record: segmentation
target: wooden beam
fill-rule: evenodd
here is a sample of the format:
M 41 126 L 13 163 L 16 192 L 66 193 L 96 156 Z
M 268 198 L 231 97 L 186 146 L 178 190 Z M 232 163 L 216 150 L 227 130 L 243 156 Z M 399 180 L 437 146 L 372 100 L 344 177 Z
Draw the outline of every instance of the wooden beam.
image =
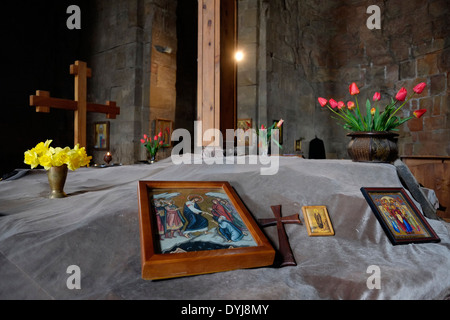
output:
M 36 106 L 36 112 L 49 113 L 51 108 L 67 110 L 76 111 L 78 107 L 78 102 L 70 100 L 64 99 L 54 98 L 50 97 L 50 93 L 46 91 L 37 91 L 36 95 L 30 97 L 30 106 Z M 96 113 L 101 113 L 106 114 L 108 119 L 116 119 L 117 115 L 120 115 L 120 108 L 116 106 L 116 102 L 107 101 L 106 105 L 97 104 L 93 103 L 87 103 L 87 112 Z
M 78 107 L 75 111 L 74 136 L 74 141 L 75 145 L 79 144 L 81 146 L 87 146 L 86 128 L 87 124 L 87 77 L 88 73 L 87 69 L 87 63 L 80 61 L 76 61 L 75 65 L 71 66 L 71 71 L 75 76 L 75 99 L 78 103 Z
M 198 96 L 197 119 L 202 122 L 203 128 L 201 136 L 197 142 L 198 145 L 204 146 L 211 145 L 211 141 L 203 141 L 203 133 L 210 129 L 220 129 L 220 0 L 200 0 L 199 3 L 198 29 L 199 33 L 198 52 Z M 217 139 L 214 144 L 218 146 Z
M 36 106 L 36 112 L 46 113 L 50 113 L 50 108 L 69 110 L 76 111 L 78 103 L 75 101 L 50 97 L 50 93 L 46 91 L 37 91 L 35 96 L 30 96 L 30 106 Z

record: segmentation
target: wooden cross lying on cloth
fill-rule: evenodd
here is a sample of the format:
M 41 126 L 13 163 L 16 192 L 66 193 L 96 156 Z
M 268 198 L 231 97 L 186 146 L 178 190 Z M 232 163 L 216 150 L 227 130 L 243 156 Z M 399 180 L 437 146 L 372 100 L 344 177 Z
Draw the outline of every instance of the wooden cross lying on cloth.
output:
M 87 147 L 86 132 L 87 112 L 102 113 L 106 114 L 108 119 L 115 119 L 120 113 L 120 108 L 116 106 L 116 103 L 108 101 L 105 105 L 87 103 L 87 78 L 92 77 L 92 72 L 85 62 L 80 61 L 76 61 L 75 64 L 70 66 L 70 74 L 75 75 L 75 101 L 55 98 L 51 98 L 49 92 L 45 91 L 37 91 L 36 95 L 30 96 L 30 106 L 36 106 L 36 112 L 49 113 L 51 108 L 70 110 L 74 111 L 74 145 L 78 144 L 82 147 Z
M 282 206 L 280 205 L 278 206 L 272 206 L 271 208 L 276 218 L 268 219 L 259 219 L 258 221 L 261 227 L 265 227 L 272 226 L 276 225 L 277 227 L 279 242 L 279 252 L 281 255 L 280 267 L 293 266 L 297 265 L 289 243 L 287 235 L 283 224 L 302 224 L 298 214 L 286 217 L 282 217 L 281 210 Z

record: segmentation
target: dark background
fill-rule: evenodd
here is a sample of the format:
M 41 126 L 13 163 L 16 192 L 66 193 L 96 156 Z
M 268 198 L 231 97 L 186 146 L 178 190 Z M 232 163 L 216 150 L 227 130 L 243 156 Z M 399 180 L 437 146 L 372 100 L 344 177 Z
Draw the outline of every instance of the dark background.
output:
M 83 11 L 88 11 L 87 1 L 45 0 L 47 1 L 21 1 L 11 2 L 6 6 L 2 6 L 2 14 L 0 25 L 2 44 L 1 72 L 2 96 L 3 95 L 0 118 L 0 177 L 18 168 L 30 168 L 24 164 L 24 152 L 34 147 L 37 143 L 51 139 L 55 142 L 51 145 L 73 147 L 73 112 L 62 110 L 51 109 L 50 114 L 36 113 L 34 107 L 29 106 L 29 96 L 35 94 L 36 90 L 50 91 L 51 97 L 74 100 L 74 76 L 70 75 L 70 65 L 77 60 L 86 59 L 85 36 L 89 28 L 89 19 L 84 18 Z M 70 5 L 78 5 L 81 10 L 81 30 L 69 30 L 66 25 L 67 19 L 72 15 L 65 12 Z

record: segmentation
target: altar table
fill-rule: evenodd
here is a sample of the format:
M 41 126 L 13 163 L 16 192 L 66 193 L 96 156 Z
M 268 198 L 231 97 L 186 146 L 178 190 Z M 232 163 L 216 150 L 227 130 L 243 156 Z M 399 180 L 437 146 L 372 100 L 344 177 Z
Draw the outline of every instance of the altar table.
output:
M 104 168 L 83 168 L 75 172 L 69 172 L 65 188 L 68 198 L 48 200 L 49 188 L 45 170 L 31 170 L 20 179 L 0 182 L 0 299 L 34 299 L 79 300 L 83 299 L 164 300 L 321 300 L 448 299 L 450 292 L 450 248 L 449 225 L 442 221 L 426 219 L 441 239 L 441 243 L 414 244 L 393 246 L 360 191 L 360 187 L 403 187 L 394 166 L 389 164 L 354 163 L 346 160 L 307 160 L 295 157 L 279 157 L 280 165 L 277 175 L 261 175 L 262 164 L 197 164 L 174 165 L 170 158 L 151 165 L 142 164 Z M 271 206 L 282 205 L 283 215 L 299 214 L 304 224 L 301 208 L 305 206 L 327 206 L 336 236 L 326 237 L 309 237 L 305 225 L 284 225 L 297 263 L 295 267 L 276 268 L 271 266 L 159 281 L 146 281 L 141 278 L 141 256 L 137 191 L 138 181 L 229 181 L 255 219 L 272 218 Z M 78 266 L 81 274 L 81 289 L 68 289 L 69 266 Z M 368 281 L 374 265 L 380 272 L 380 288 L 370 288 Z M 276 226 L 262 229 L 276 249 L 278 240 Z

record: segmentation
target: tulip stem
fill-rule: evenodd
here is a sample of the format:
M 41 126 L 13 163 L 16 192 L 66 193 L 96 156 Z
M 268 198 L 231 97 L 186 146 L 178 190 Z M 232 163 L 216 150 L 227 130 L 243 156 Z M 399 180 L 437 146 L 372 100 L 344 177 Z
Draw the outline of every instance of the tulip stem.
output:
M 357 107 L 357 110 L 363 126 L 363 128 L 367 130 L 368 129 L 366 123 L 365 125 L 364 118 L 362 116 L 359 105 L 358 100 L 356 95 L 355 94 L 355 99 Z
M 413 97 L 415 93 L 414 93 L 409 97 L 408 97 L 400 107 L 396 109 L 393 113 L 388 119 L 386 123 L 390 123 L 389 122 L 398 111 Z M 398 103 L 398 100 L 397 101 Z

